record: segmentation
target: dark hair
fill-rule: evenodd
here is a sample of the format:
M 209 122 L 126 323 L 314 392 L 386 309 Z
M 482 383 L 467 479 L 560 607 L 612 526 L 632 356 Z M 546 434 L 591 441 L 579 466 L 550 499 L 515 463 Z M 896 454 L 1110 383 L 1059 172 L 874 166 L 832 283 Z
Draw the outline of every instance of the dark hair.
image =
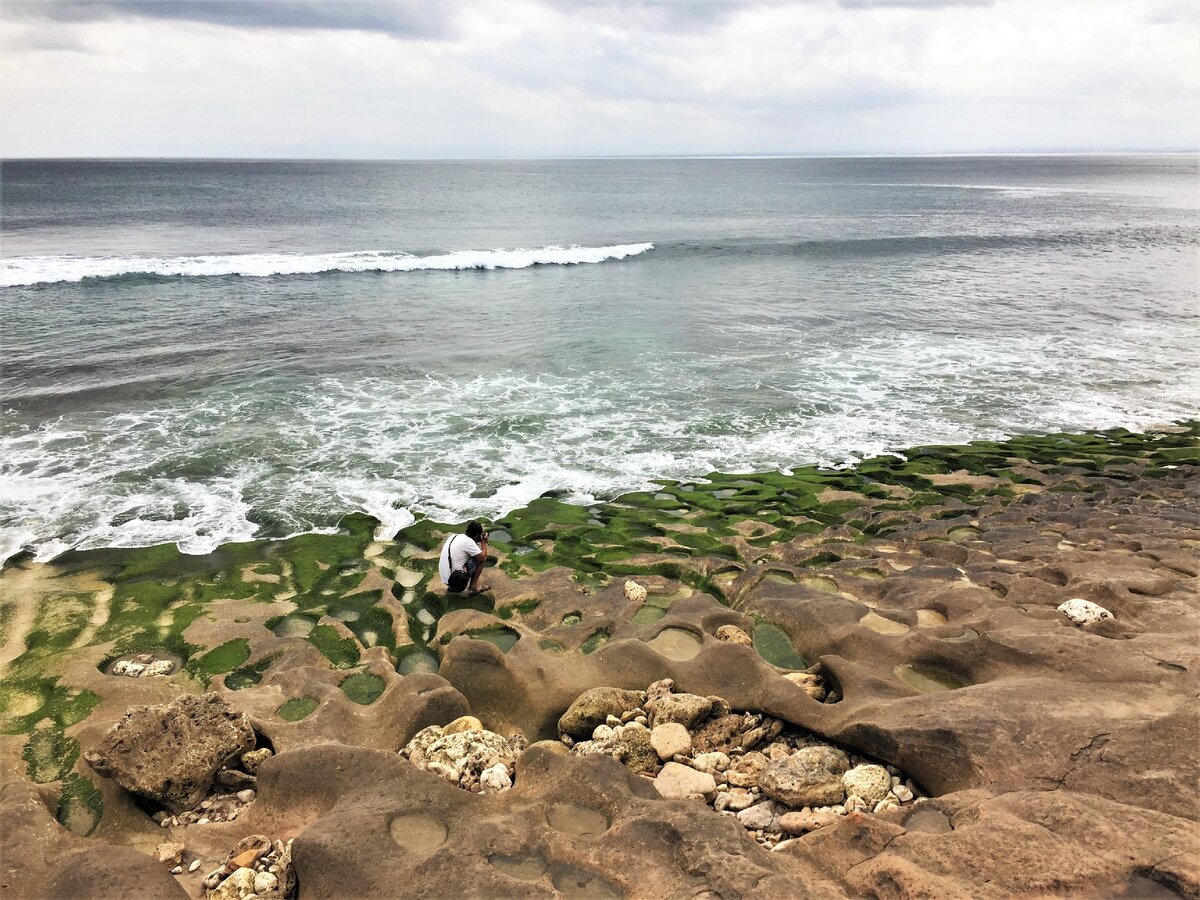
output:
M 472 520 L 467 526 L 465 534 L 474 541 L 483 536 L 484 530 L 481 524 L 477 521 Z

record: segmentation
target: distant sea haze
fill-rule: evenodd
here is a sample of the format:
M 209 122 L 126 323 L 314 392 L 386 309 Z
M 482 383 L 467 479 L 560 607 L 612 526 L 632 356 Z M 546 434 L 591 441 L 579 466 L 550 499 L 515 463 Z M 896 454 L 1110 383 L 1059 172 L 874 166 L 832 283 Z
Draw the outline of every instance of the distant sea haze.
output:
M 5 324 L 0 379 L 0 559 L 27 549 L 45 560 L 69 548 L 177 543 L 187 553 L 205 553 L 227 541 L 330 529 L 349 511 L 370 512 L 387 535 L 421 515 L 447 520 L 499 515 L 548 491 L 580 503 L 647 486 L 648 480 L 831 463 L 912 446 L 1035 431 L 1151 425 L 1200 415 L 1200 158 L 1178 155 L 833 159 L 674 159 L 488 162 L 5 161 L 0 286 Z

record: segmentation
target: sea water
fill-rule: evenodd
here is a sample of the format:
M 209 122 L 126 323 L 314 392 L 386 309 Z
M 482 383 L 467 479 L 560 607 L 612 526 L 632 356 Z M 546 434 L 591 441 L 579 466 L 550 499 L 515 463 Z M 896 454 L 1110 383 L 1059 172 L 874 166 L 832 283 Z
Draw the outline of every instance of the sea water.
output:
M 0 437 L 0 560 L 25 548 L 46 559 L 68 548 L 177 542 L 185 552 L 206 552 L 226 541 L 329 529 L 347 512 L 366 511 L 383 521 L 383 537 L 419 517 L 496 516 L 549 491 L 578 503 L 648 486 L 648 480 L 846 461 L 923 442 L 953 442 L 1032 431 L 1147 425 L 1196 416 L 1200 397 L 1200 163 L 1195 155 L 884 159 L 685 159 L 471 162 L 3 161 L 2 170 Z

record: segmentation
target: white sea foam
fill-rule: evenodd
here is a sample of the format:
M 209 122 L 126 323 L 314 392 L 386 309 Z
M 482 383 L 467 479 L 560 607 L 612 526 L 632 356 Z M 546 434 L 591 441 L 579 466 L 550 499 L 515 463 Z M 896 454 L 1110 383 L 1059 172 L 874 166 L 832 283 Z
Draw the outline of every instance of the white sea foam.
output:
M 535 249 L 462 250 L 433 255 L 419 256 L 402 252 L 370 251 L 309 254 L 301 253 L 268 253 L 163 257 L 111 256 L 104 257 L 40 256 L 11 257 L 0 260 L 0 286 L 10 287 L 63 282 L 78 282 L 88 278 L 108 278 L 138 274 L 166 276 L 205 277 L 223 276 L 264 277 L 327 273 L 442 271 L 481 269 L 521 269 L 539 265 L 567 265 L 592 264 L 635 256 L 652 250 L 655 245 L 647 242 L 595 247 L 571 246 L 547 246 Z

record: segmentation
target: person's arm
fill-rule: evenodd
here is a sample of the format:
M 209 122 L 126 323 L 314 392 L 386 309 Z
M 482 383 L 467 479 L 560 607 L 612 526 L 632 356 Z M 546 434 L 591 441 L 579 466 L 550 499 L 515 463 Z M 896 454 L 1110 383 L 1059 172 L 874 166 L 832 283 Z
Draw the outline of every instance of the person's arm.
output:
M 488 535 L 485 533 L 477 544 L 480 548 L 480 552 L 475 558 L 482 567 L 486 562 L 488 547 Z

